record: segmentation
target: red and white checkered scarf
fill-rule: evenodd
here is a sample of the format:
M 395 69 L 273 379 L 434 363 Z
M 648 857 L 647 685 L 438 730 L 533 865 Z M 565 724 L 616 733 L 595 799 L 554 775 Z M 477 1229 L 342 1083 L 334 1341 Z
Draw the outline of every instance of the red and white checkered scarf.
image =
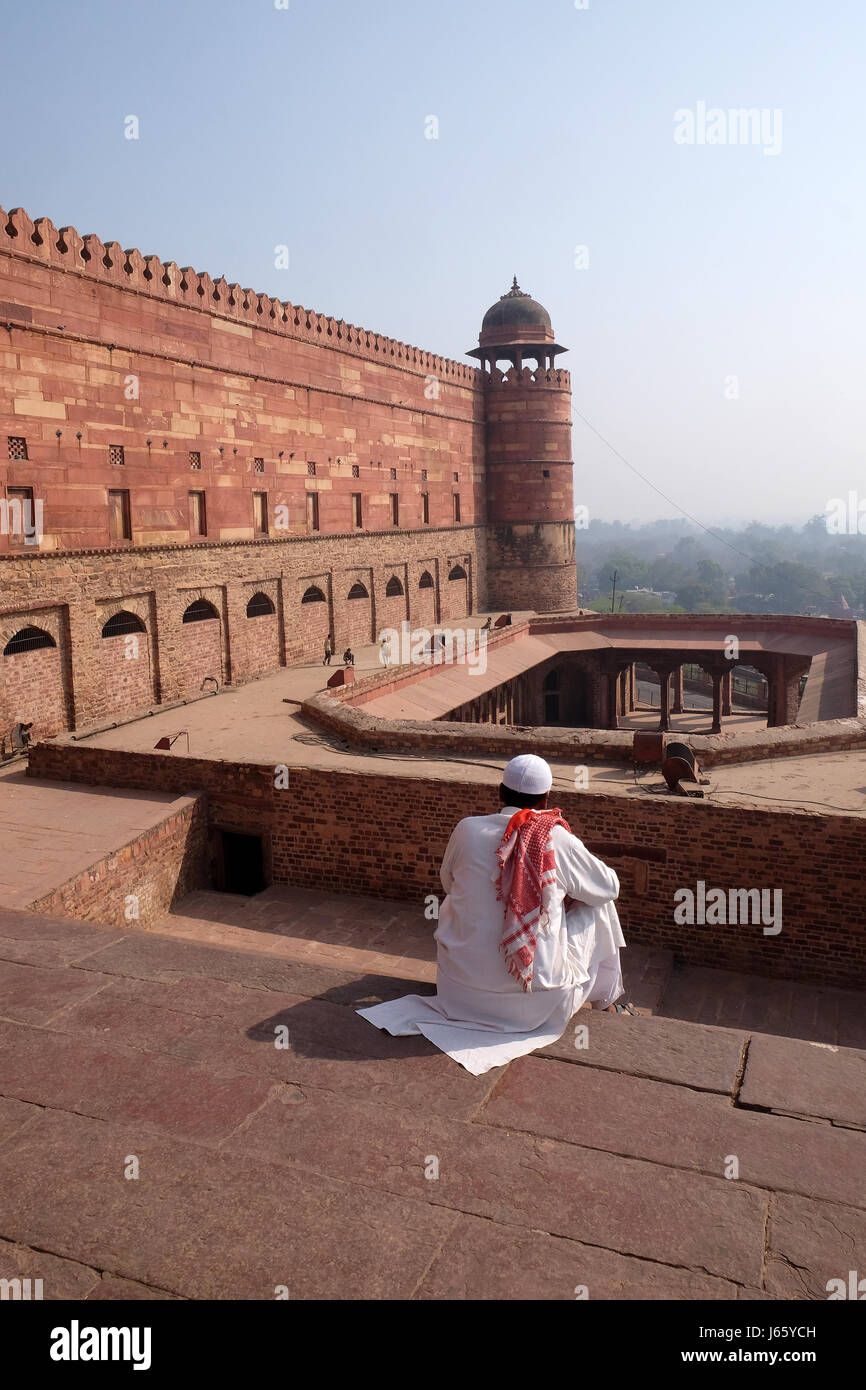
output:
M 512 815 L 497 851 L 499 870 L 497 878 L 497 898 L 505 903 L 504 926 L 501 948 L 505 955 L 508 973 L 520 982 L 525 991 L 530 991 L 538 936 L 549 932 L 553 891 L 556 884 L 556 861 L 551 837 L 554 826 L 559 824 L 571 832 L 559 809 L 536 811 L 528 807 Z

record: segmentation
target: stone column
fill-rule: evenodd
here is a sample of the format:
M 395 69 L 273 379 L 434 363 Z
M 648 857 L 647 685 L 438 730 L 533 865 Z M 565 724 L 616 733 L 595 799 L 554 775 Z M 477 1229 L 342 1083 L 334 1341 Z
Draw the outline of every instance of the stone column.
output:
M 607 701 L 608 711 L 607 728 L 616 730 L 619 726 L 618 715 L 618 690 L 619 680 L 618 673 L 614 670 L 607 673 Z
M 724 675 L 722 679 L 722 708 L 721 712 L 723 716 L 730 716 L 732 713 L 732 681 L 733 671 L 729 669 Z
M 683 669 L 681 665 L 676 667 L 672 674 L 672 712 L 678 714 L 683 713 Z
M 660 714 L 659 731 L 665 732 L 670 730 L 670 715 L 672 676 L 677 664 L 668 659 L 650 662 L 651 669 L 658 675 L 660 684 Z
M 722 733 L 722 683 L 725 678 L 725 674 L 723 670 L 716 669 L 711 672 L 713 687 L 713 716 L 711 733 Z

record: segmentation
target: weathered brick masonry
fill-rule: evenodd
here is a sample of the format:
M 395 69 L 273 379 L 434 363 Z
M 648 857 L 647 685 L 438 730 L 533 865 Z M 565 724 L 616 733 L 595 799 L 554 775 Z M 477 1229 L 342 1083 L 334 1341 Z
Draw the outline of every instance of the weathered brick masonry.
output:
M 188 799 L 161 822 L 32 903 L 30 909 L 47 916 L 60 915 L 124 927 L 144 927 L 163 916 L 176 900 L 192 890 L 209 884 L 207 813 L 204 797 Z
M 751 809 L 652 797 L 636 800 L 584 791 L 556 796 L 568 821 L 589 846 L 615 866 L 622 879 L 621 911 L 628 939 L 671 949 L 690 962 L 849 987 L 866 984 L 866 931 L 862 911 L 862 821 L 854 816 Z M 287 789 L 275 789 L 273 768 L 60 744 L 42 744 L 31 754 L 31 775 L 97 784 L 205 792 L 210 824 L 266 837 L 266 857 L 276 882 L 387 897 L 416 898 L 421 920 L 425 894 L 441 891 L 437 871 L 450 832 L 459 817 L 496 810 L 496 791 L 491 785 L 408 777 L 291 769 Z M 683 887 L 695 891 L 699 879 L 710 887 L 782 890 L 783 924 L 781 934 L 764 936 L 761 925 L 689 926 L 674 923 L 674 893 Z

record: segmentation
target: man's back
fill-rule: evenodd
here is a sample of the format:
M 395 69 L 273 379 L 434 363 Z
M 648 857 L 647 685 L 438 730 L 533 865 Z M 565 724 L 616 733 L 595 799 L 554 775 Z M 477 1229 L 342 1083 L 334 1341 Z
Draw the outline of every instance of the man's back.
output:
M 522 985 L 508 973 L 501 945 L 504 926 L 504 903 L 497 898 L 498 863 L 496 854 L 515 808 L 511 807 L 492 815 L 467 818 L 457 823 L 442 861 L 441 880 L 448 896 L 441 907 L 436 934 L 439 972 L 453 980 L 476 989 L 501 993 L 522 993 Z M 570 982 L 567 922 L 562 902 L 567 894 L 593 906 L 612 901 L 620 891 L 617 875 L 588 852 L 579 840 L 561 827 L 553 827 L 553 841 L 557 866 L 557 881 L 551 897 L 551 930 L 538 938 L 534 965 L 533 990 L 560 988 Z

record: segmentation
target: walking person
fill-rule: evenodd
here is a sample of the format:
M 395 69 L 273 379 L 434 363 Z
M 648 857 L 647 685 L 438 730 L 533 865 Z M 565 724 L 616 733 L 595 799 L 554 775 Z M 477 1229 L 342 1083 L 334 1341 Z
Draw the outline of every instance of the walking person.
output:
M 325 641 L 323 665 L 329 666 L 334 651 L 332 638 L 329 633 Z

